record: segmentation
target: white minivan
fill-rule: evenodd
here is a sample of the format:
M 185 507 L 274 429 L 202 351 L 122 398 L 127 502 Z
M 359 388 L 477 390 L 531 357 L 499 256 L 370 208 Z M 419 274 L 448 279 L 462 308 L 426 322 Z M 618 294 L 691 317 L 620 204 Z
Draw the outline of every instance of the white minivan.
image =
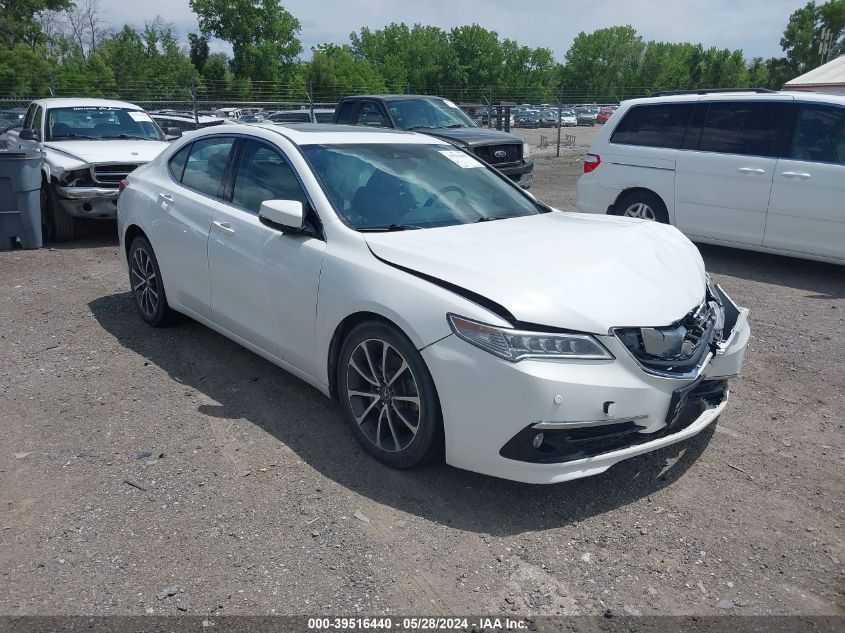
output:
M 813 93 L 754 91 L 701 91 L 625 101 L 596 137 L 584 161 L 584 173 L 577 183 L 577 207 L 583 212 L 618 215 L 654 220 L 674 225 L 695 241 L 845 264 L 845 97 Z

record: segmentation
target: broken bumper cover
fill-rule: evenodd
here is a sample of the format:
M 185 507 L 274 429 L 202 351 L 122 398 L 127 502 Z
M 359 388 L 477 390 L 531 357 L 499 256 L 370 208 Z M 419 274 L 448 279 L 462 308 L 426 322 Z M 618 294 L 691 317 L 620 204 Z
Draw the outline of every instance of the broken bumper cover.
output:
M 117 200 L 119 193 L 118 188 L 100 187 L 88 187 L 56 186 L 56 192 L 62 209 L 68 214 L 75 217 L 99 219 L 114 219 L 117 215 Z
M 706 360 L 694 380 L 651 375 L 643 370 L 615 335 L 597 337 L 616 359 L 591 361 L 526 359 L 515 364 L 498 358 L 451 335 L 421 351 L 435 381 L 443 412 L 447 463 L 476 472 L 528 483 L 555 483 L 598 474 L 620 461 L 680 442 L 701 432 L 721 414 L 728 402 L 727 378 L 738 374 L 750 333 L 746 312 L 732 303 L 737 317 L 727 337 Z M 540 431 L 546 436 L 535 447 L 534 440 Z

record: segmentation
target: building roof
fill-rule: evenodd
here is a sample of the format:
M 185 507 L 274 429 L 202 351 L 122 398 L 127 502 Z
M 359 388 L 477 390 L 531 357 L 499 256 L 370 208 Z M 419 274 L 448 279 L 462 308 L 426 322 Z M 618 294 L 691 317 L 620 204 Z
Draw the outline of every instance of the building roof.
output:
M 788 89 L 795 88 L 805 88 L 845 87 L 845 55 L 843 55 L 798 77 L 786 83 L 784 88 Z

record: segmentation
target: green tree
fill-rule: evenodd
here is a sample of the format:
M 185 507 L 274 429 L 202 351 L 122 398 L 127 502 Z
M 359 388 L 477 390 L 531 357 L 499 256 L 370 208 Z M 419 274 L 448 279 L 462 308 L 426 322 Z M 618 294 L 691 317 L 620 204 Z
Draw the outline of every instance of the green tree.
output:
M 794 74 L 786 80 L 819 66 L 822 62 L 820 50 L 822 29 L 828 29 L 831 34 L 831 51 L 829 57 L 831 59 L 845 52 L 845 0 L 830 0 L 821 6 L 812 1 L 792 13 L 780 41 L 789 68 Z
M 37 18 L 41 12 L 67 10 L 73 6 L 72 0 L 0 0 L 0 43 L 7 48 L 13 48 L 19 43 L 25 43 L 33 47 L 44 42 L 44 32 Z
M 190 0 L 191 9 L 197 14 L 200 30 L 231 43 L 234 55 L 232 66 L 235 76 L 248 78 L 254 81 L 272 81 L 278 84 L 291 79 L 296 70 L 296 59 L 303 49 L 297 36 L 301 28 L 299 21 L 279 4 L 278 0 Z
M 502 69 L 504 54 L 496 32 L 488 30 L 476 24 L 454 28 L 449 32 L 449 39 L 454 53 L 455 61 L 451 72 L 450 82 L 459 89 L 451 91 L 454 97 L 472 100 L 481 100 L 488 92 L 489 88 L 498 86 L 502 78 Z
M 204 34 L 188 33 L 189 49 L 189 57 L 192 63 L 198 72 L 202 73 L 204 67 L 210 55 L 210 51 L 207 37 Z
M 589 34 L 582 32 L 577 35 L 565 57 L 566 63 L 561 74 L 566 91 L 572 94 L 588 95 L 598 100 L 617 98 L 627 87 L 635 85 L 641 58 L 645 50 L 645 44 L 632 26 L 618 26 L 596 30 Z
M 387 91 L 384 80 L 370 62 L 355 57 L 351 48 L 345 45 L 324 44 L 314 48 L 312 58 L 306 65 L 305 78 L 311 90 L 315 101 L 334 101 L 342 96 L 357 93 L 375 93 Z

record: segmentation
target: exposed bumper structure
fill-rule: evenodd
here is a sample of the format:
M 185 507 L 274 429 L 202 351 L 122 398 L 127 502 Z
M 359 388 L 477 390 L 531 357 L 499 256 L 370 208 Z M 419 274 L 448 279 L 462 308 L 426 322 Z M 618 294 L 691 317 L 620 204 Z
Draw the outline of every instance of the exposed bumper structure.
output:
M 442 408 L 446 439 L 446 461 L 452 465 L 482 473 L 529 483 L 555 483 L 597 474 L 622 460 L 656 450 L 696 435 L 721 415 L 727 401 L 726 379 L 738 374 L 750 334 L 746 311 L 732 304 L 737 316 L 729 333 L 703 363 L 696 378 L 672 378 L 646 373 L 615 335 L 598 337 L 616 359 L 603 361 L 575 361 L 527 359 L 517 363 L 502 360 L 459 339 L 454 334 L 424 349 L 422 353 L 434 377 Z M 535 460 L 522 448 L 514 453 L 505 447 L 526 435 Z M 531 446 L 530 441 L 539 432 L 547 433 L 546 445 Z M 557 450 L 551 462 L 543 459 L 542 453 Z M 583 457 L 571 448 L 580 445 Z M 593 440 L 604 438 L 599 445 Z
M 95 187 L 57 187 L 57 191 L 60 197 L 70 200 L 83 200 L 104 199 L 109 200 L 118 198 L 119 190 L 115 188 Z

